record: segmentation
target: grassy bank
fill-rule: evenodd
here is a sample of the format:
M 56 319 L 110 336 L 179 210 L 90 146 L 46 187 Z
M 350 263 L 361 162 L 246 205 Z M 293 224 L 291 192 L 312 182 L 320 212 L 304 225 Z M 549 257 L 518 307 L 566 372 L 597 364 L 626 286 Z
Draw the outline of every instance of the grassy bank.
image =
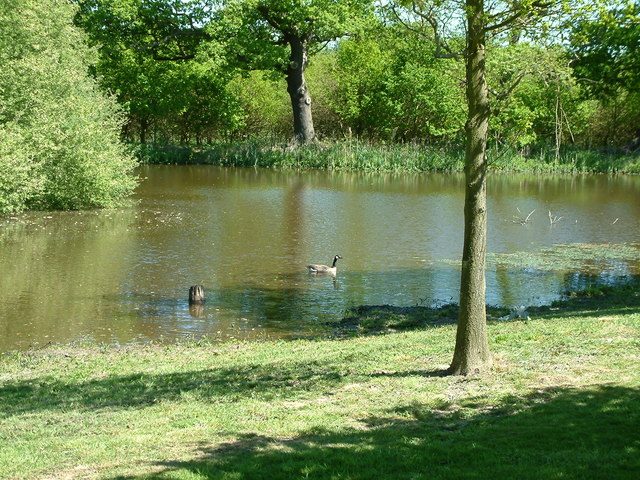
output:
M 437 479 L 486 478 L 511 479 L 638 479 L 640 473 L 640 302 L 636 288 L 610 302 L 606 290 L 571 299 L 568 303 L 530 312 L 531 319 L 490 320 L 489 330 L 495 365 L 491 374 L 479 379 L 443 376 L 452 351 L 456 326 L 446 322 L 430 322 L 413 331 L 311 341 L 123 347 L 63 347 L 5 355 L 0 361 L 0 478 L 19 479 L 101 478 L 106 479 Z
M 425 171 L 458 172 L 464 169 L 464 148 L 452 146 L 434 146 L 411 144 L 373 144 L 355 140 L 333 141 L 323 141 L 313 145 L 293 150 L 288 147 L 285 141 L 271 140 L 248 140 L 229 142 L 218 142 L 207 146 L 193 147 L 169 145 L 148 145 L 138 149 L 142 163 L 155 164 L 206 164 L 223 166 L 345 170 L 376 172 L 421 172 Z M 511 172 L 556 173 L 640 173 L 640 157 L 631 155 L 618 155 L 578 149 L 567 150 L 557 159 L 554 152 L 543 150 L 525 157 L 516 150 L 489 150 L 488 160 L 491 170 Z

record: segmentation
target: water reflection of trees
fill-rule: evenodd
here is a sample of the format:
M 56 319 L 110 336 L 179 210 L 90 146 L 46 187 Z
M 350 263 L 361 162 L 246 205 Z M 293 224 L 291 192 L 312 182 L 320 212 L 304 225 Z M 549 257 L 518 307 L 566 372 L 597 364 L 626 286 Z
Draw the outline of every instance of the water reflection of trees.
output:
M 497 264 L 495 270 L 487 271 L 488 295 L 488 303 L 508 307 L 539 305 L 547 304 L 558 298 L 562 288 L 563 276 L 560 272 L 515 270 Z
M 304 172 L 195 166 L 142 168 L 141 175 L 149 178 L 139 187 L 139 207 L 126 211 L 35 215 L 1 223 L 0 331 L 3 341 L 15 344 L 16 337 L 73 339 L 79 331 L 105 332 L 105 338 L 130 339 L 139 334 L 151 338 L 240 330 L 270 328 L 279 335 L 295 334 L 340 316 L 345 308 L 361 304 L 394 304 L 402 306 L 457 300 L 459 268 L 439 261 L 460 259 L 463 177 L 444 174 L 395 175 L 314 171 Z M 640 218 L 640 177 L 498 175 L 489 177 L 490 213 L 489 252 L 496 253 L 540 249 L 555 243 L 636 241 Z M 545 273 L 499 267 L 487 271 L 488 302 L 507 305 L 546 303 L 567 289 L 579 289 L 593 280 L 581 274 Z M 328 263 L 336 252 L 343 255 L 336 281 L 306 276 L 305 265 L 312 262 Z M 208 302 L 203 312 L 191 317 L 186 300 L 189 285 L 205 284 Z M 631 271 L 621 263 L 599 266 L 611 271 L 600 275 L 596 282 L 611 282 Z M 516 213 L 516 207 L 537 211 L 528 226 L 503 221 Z M 546 208 L 566 218 L 550 228 Z
M 583 291 L 591 287 L 604 286 L 610 286 L 625 285 L 633 282 L 638 283 L 640 280 L 640 276 L 636 275 L 626 274 L 619 275 L 617 272 L 607 271 L 597 273 L 571 272 L 563 274 L 562 293 Z
M 0 277 L 0 349 L 50 341 L 68 341 L 82 332 L 111 330 L 110 335 L 118 336 L 125 326 L 112 321 L 114 305 L 110 299 L 118 290 L 123 277 L 126 263 L 125 258 L 133 240 L 131 229 L 134 215 L 130 209 L 117 211 L 56 213 L 25 216 L 11 224 L 11 232 L 3 240 L 0 255 L 2 270 Z
M 427 173 L 405 174 L 353 172 L 314 170 L 301 172 L 290 170 L 217 167 L 205 166 L 155 166 L 141 168 L 141 176 L 149 178 L 142 186 L 140 192 L 158 191 L 169 192 L 178 184 L 197 188 L 215 185 L 221 188 L 249 188 L 260 189 L 272 187 L 282 188 L 289 185 L 301 183 L 312 188 L 328 188 L 348 192 L 422 193 L 426 191 L 448 192 L 459 191 L 465 186 L 462 174 L 448 173 Z M 624 200 L 637 195 L 640 188 L 640 179 L 636 176 L 575 175 L 509 174 L 490 172 L 488 182 L 489 195 L 523 195 L 539 198 L 549 197 L 560 198 L 567 196 L 573 197 L 583 195 L 587 199 L 614 197 Z
M 304 197 L 305 187 L 304 183 L 299 179 L 284 189 L 283 208 L 282 237 L 285 241 L 286 254 L 291 262 L 298 262 L 303 255 L 303 240 L 305 233 L 305 212 Z

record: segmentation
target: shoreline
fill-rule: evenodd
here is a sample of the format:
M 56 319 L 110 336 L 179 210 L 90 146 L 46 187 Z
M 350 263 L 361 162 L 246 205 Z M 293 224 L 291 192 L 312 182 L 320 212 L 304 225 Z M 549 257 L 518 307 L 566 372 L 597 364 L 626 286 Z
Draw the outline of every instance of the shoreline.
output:
M 172 480 L 252 478 L 288 479 L 309 476 L 316 478 L 421 478 L 427 469 L 434 478 L 507 478 L 634 479 L 640 471 L 638 424 L 640 309 L 636 290 L 633 305 L 624 306 L 600 296 L 600 306 L 588 300 L 574 303 L 574 308 L 531 314 L 530 318 L 488 322 L 494 365 L 490 373 L 479 377 L 454 377 L 444 375 L 453 350 L 455 326 L 449 324 L 408 331 L 330 339 L 223 344 L 153 345 L 114 348 L 97 346 L 78 348 L 58 347 L 0 357 L 0 441 L 0 477 L 10 479 L 161 479 Z
M 134 145 L 141 165 L 209 165 L 233 167 L 257 167 L 308 170 L 318 169 L 342 171 L 356 171 L 382 173 L 462 172 L 464 168 L 464 148 L 448 145 L 396 144 L 378 144 L 350 139 L 320 141 L 309 146 L 292 149 L 283 140 L 263 139 L 226 142 L 215 142 L 209 145 L 191 146 L 164 144 Z M 580 174 L 640 174 L 640 155 L 571 148 L 564 151 L 557 158 L 554 151 L 542 149 L 533 154 L 525 155 L 514 149 L 506 148 L 499 151 L 491 148 L 487 153 L 489 171 L 509 173 Z

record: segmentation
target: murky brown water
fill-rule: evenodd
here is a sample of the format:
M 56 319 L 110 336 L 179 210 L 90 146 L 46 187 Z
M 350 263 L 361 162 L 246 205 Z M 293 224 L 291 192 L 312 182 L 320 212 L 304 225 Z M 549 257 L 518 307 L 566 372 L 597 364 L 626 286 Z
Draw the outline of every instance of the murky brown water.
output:
M 462 176 L 433 174 L 401 176 L 314 172 L 301 173 L 196 166 L 192 167 L 147 167 L 140 172 L 143 178 L 134 207 L 112 211 L 57 213 L 35 213 L 0 221 L 0 352 L 52 343 L 89 340 L 116 343 L 208 337 L 214 339 L 293 338 L 324 330 L 326 322 L 337 320 L 350 305 L 385 303 L 407 305 L 457 300 L 458 264 L 461 250 L 463 186 Z M 489 181 L 489 253 L 534 251 L 560 243 L 616 244 L 640 242 L 640 177 L 549 177 L 492 175 Z M 509 306 L 547 302 L 583 278 L 574 272 L 491 267 L 487 273 L 489 303 Z M 335 253 L 341 254 L 337 278 L 308 276 L 305 264 L 330 262 Z M 636 272 L 638 262 L 620 261 L 593 266 L 605 278 Z M 208 302 L 202 311 L 190 310 L 187 301 L 189 285 L 204 284 Z M 535 208 L 527 226 L 512 222 L 515 216 L 526 217 Z M 564 218 L 551 227 L 547 211 Z

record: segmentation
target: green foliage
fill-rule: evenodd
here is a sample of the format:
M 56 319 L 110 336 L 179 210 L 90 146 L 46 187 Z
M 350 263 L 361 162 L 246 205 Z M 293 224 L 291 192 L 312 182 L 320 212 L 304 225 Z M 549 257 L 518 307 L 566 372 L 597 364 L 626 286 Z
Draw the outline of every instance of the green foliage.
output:
M 310 60 L 306 75 L 311 96 L 315 129 L 320 136 L 338 138 L 353 135 L 368 141 L 391 142 L 416 141 L 458 148 L 464 141 L 465 112 L 463 60 L 435 58 L 436 46 L 433 31 L 407 10 L 403 11 L 415 32 L 400 24 L 396 16 L 385 17 L 385 25 L 372 15 L 372 2 L 361 0 L 352 2 L 279 0 L 236 0 L 219 2 L 170 0 L 83 0 L 77 22 L 87 30 L 100 53 L 95 73 L 104 89 L 115 94 L 129 116 L 123 131 L 127 139 L 159 143 L 196 144 L 242 136 L 287 137 L 291 131 L 291 103 L 283 77 L 289 65 L 289 46 L 286 40 L 292 33 L 307 38 Z M 531 30 L 526 22 L 511 31 L 498 31 L 488 44 L 488 77 L 493 111 L 490 142 L 498 149 L 508 149 L 526 158 L 541 149 L 552 150 L 557 160 L 570 143 L 588 148 L 627 144 L 634 136 L 640 110 L 640 93 L 635 91 L 637 27 L 637 4 L 575 22 L 571 51 L 560 45 L 550 46 L 539 38 L 550 25 Z M 455 53 L 464 49 L 458 18 L 438 32 Z M 429 11 L 441 21 L 452 16 L 451 3 L 436 3 L 447 8 Z M 497 3 L 496 20 L 505 14 L 502 1 Z M 518 3 L 518 8 L 537 10 L 531 2 Z M 577 63 L 570 61 L 576 51 L 581 57 Z M 603 95 L 602 85 L 611 87 L 609 94 Z M 190 61 L 159 61 L 170 58 Z
M 200 142 L 213 137 L 228 135 L 241 127 L 243 116 L 240 103 L 228 90 L 227 83 L 232 73 L 221 60 L 220 46 L 193 24 L 208 21 L 202 2 L 147 2 L 140 0 L 84 0 L 75 21 L 88 32 L 92 42 L 98 46 L 99 56 L 96 72 L 105 91 L 114 92 L 129 114 L 125 134 L 128 139 L 139 138 L 142 144 L 150 138 L 178 142 Z
M 488 64 L 488 83 L 493 92 L 492 103 L 494 114 L 491 119 L 492 138 L 495 142 L 520 148 L 534 144 L 540 139 L 560 140 L 563 134 L 570 138 L 576 129 L 574 114 L 578 104 L 578 90 L 572 77 L 566 52 L 559 48 L 546 48 L 522 42 L 505 45 L 495 44 L 491 46 Z
M 208 37 L 200 26 L 210 19 L 211 4 L 206 0 L 78 0 L 79 10 L 76 22 L 91 33 L 92 39 L 99 44 L 107 45 L 111 48 L 117 45 L 125 49 L 132 47 L 158 60 L 183 60 L 192 58 L 198 54 L 202 41 Z
M 290 134 L 292 114 L 290 98 L 286 90 L 286 83 L 281 76 L 275 76 L 271 70 L 255 70 L 238 74 L 231 79 L 227 86 L 227 91 L 240 103 L 239 121 L 236 128 L 231 131 L 231 138 L 245 137 L 286 139 Z M 306 72 L 307 83 L 313 94 L 313 118 L 316 131 L 320 137 L 340 138 L 344 124 L 336 111 L 338 98 L 336 92 L 338 85 L 336 74 L 336 56 L 334 50 L 317 53 L 311 60 Z
M 311 60 L 306 73 L 307 84 L 313 93 L 313 111 L 314 127 L 321 138 L 341 138 L 344 127 L 344 121 L 338 113 L 339 98 L 337 93 L 339 85 L 337 66 L 337 56 L 334 48 L 317 53 Z
M 594 18 L 584 19 L 575 23 L 571 32 L 571 49 L 576 59 L 574 63 L 575 74 L 587 94 L 599 102 L 587 122 L 594 127 L 590 133 L 593 143 L 600 145 L 623 145 L 635 139 L 630 150 L 638 149 L 640 133 L 640 3 L 632 1 L 601 12 Z
M 616 148 L 627 146 L 634 138 L 638 138 L 638 125 L 640 125 L 640 92 L 631 92 L 621 87 L 614 96 L 603 98 L 595 98 L 590 94 L 580 105 L 584 117 L 583 130 L 581 137 L 581 144 L 590 147 L 598 147 L 603 146 Z M 635 149 L 631 148 L 629 154 Z
M 283 79 L 275 79 L 266 71 L 256 70 L 233 78 L 230 82 L 228 87 L 231 94 L 241 102 L 242 112 L 242 121 L 233 134 L 256 137 L 273 136 L 284 139 L 291 131 L 291 112 L 290 101 L 286 92 L 286 86 Z
M 330 0 L 313 0 L 309 1 L 291 0 L 232 0 L 224 3 L 219 20 L 210 25 L 208 31 L 214 38 L 224 39 L 226 57 L 230 63 L 248 70 L 261 70 L 271 72 L 275 79 L 284 76 L 292 108 L 293 132 L 293 144 L 315 142 L 316 136 L 311 113 L 312 96 L 305 79 L 305 72 L 310 59 L 329 42 L 346 35 L 356 33 L 372 14 L 372 0 L 352 0 L 341 2 Z
M 115 101 L 102 95 L 94 82 L 86 74 L 94 53 L 85 46 L 84 34 L 71 24 L 75 9 L 64 0 L 47 0 L 46 4 L 32 0 L 6 0 L 6 8 L 0 10 L 0 90 L 0 213 L 13 213 L 29 208 L 71 209 L 112 206 L 132 191 L 136 183 L 130 174 L 135 162 L 119 142 L 120 116 Z
M 466 114 L 464 91 L 464 71 L 460 60 L 435 58 L 434 53 L 435 46 L 427 39 L 418 37 L 403 26 L 394 25 L 373 30 L 364 36 L 340 42 L 337 55 L 338 78 L 336 108 L 346 127 L 350 128 L 356 135 L 384 140 L 402 140 L 421 139 L 431 142 L 463 143 Z M 581 128 L 583 117 L 579 115 L 579 91 L 572 77 L 566 52 L 559 48 L 545 48 L 522 42 L 505 45 L 494 41 L 489 47 L 488 80 L 493 95 L 491 99 L 493 109 L 491 138 L 497 145 L 521 148 L 533 145 L 540 141 L 554 141 L 559 128 L 560 135 L 572 141 L 586 129 Z
M 224 2 L 219 17 L 206 28 L 214 38 L 223 39 L 229 61 L 234 62 L 241 68 L 272 71 L 277 77 L 287 69 L 289 58 L 289 46 L 286 40 L 293 35 L 306 40 L 311 56 L 327 42 L 362 30 L 372 13 L 372 2 L 368 0 L 352 0 L 339 2 L 334 0 L 230 0 Z
M 341 42 L 338 51 L 338 97 L 335 108 L 355 134 L 386 140 L 404 140 L 419 139 L 450 141 L 460 135 L 465 121 L 464 93 L 461 83 L 463 73 L 459 62 L 434 58 L 432 45 L 409 34 L 402 26 L 379 27 L 363 36 Z
M 630 1 L 602 13 L 597 18 L 585 20 L 574 24 L 571 38 L 573 51 L 576 56 L 574 67 L 579 78 L 589 80 L 585 84 L 587 89 L 600 95 L 609 96 L 614 96 L 621 87 L 630 91 L 640 91 L 640 4 L 636 1 Z

